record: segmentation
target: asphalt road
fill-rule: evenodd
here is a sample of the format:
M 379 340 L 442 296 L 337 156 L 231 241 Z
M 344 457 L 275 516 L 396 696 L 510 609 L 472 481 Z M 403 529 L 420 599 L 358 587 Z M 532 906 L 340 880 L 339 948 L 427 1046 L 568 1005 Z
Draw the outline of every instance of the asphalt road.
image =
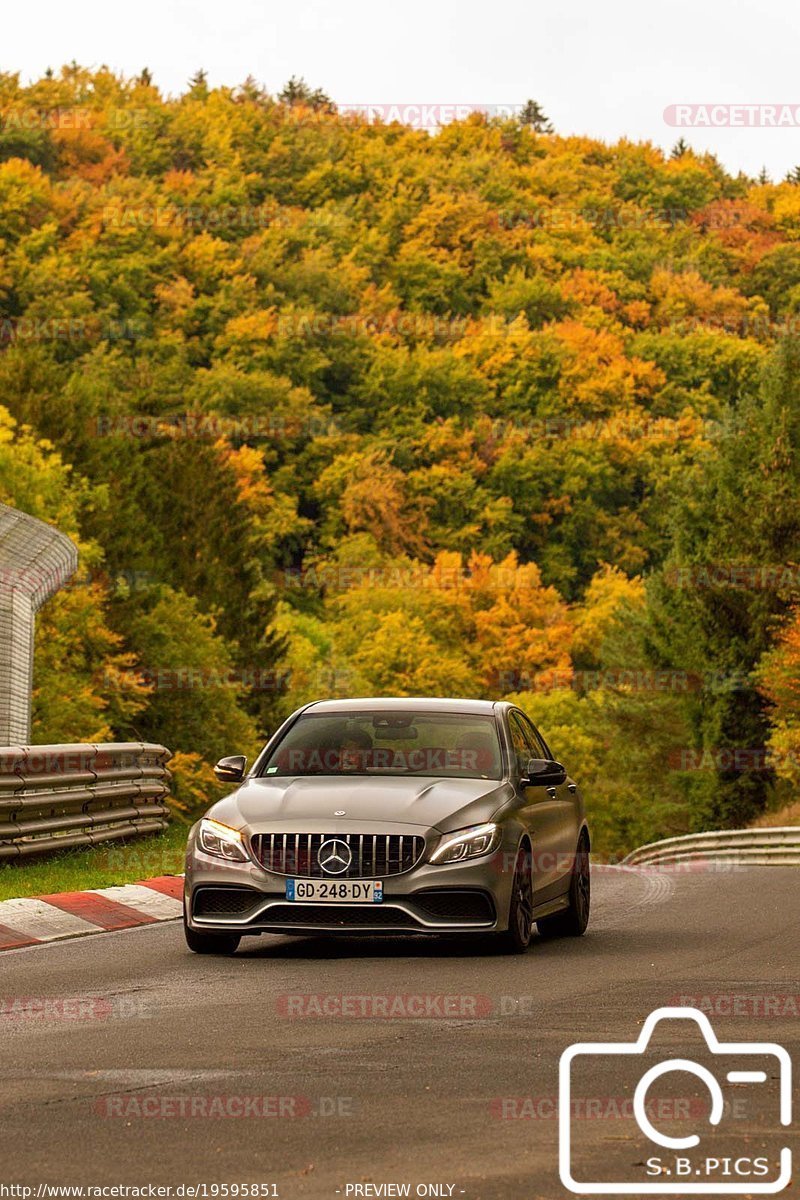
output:
M 716 1031 L 723 1040 L 778 1041 L 798 1059 L 800 984 L 800 872 L 781 868 L 748 868 L 729 873 L 651 874 L 607 869 L 594 873 L 594 920 L 584 940 L 535 943 L 524 958 L 497 956 L 484 941 L 247 939 L 233 960 L 193 956 L 185 949 L 179 924 L 169 923 L 0 954 L 0 1183 L 99 1185 L 275 1183 L 280 1198 L 348 1196 L 360 1184 L 437 1184 L 471 1200 L 564 1196 L 557 1169 L 558 1126 L 554 1114 L 560 1054 L 574 1041 L 632 1041 L 650 1011 L 683 997 L 711 997 Z M 625 1149 L 621 1123 L 607 1116 L 582 1125 L 586 1152 L 602 1170 L 609 1154 Z M 308 995 L 364 997 L 349 1004 L 373 1007 L 371 1016 L 315 1016 Z M 631 1095 L 614 1063 L 587 1086 L 589 1096 Z M 401 1015 L 374 1012 L 393 1003 Z M 25 1015 L 47 1000 L 43 1016 Z M 736 1130 L 741 1145 L 754 1139 Z

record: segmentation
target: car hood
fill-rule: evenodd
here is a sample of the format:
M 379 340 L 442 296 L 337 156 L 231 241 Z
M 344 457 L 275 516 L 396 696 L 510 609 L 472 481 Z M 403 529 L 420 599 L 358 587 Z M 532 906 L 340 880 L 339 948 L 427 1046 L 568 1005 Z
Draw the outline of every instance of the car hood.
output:
M 213 805 L 207 815 L 238 828 L 247 827 L 247 832 L 386 832 L 400 825 L 439 830 L 444 833 L 488 820 L 509 797 L 512 790 L 509 784 L 494 780 L 417 777 L 324 777 L 254 778 L 247 780 L 237 791 Z M 338 811 L 344 811 L 344 816 L 333 816 Z

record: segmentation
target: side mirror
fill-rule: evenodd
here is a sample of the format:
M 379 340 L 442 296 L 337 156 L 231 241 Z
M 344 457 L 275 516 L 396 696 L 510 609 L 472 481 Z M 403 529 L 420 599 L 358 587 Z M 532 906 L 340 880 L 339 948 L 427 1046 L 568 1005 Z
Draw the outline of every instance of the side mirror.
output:
M 244 776 L 247 760 L 245 755 L 235 755 L 220 759 L 214 767 L 214 772 L 219 782 L 232 783 L 241 782 Z
M 523 779 L 521 781 L 524 786 L 559 786 L 565 782 L 567 775 L 564 766 L 555 760 L 533 758 L 528 761 Z

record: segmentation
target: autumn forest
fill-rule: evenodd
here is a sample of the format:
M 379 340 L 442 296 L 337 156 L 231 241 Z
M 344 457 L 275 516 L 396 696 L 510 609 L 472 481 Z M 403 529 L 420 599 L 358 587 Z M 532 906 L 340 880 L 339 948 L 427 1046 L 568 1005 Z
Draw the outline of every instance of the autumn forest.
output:
M 153 739 L 174 750 L 175 806 L 189 812 L 216 794 L 211 765 L 223 753 L 251 753 L 299 703 L 329 695 L 447 695 L 514 697 L 583 784 L 599 851 L 616 856 L 647 840 L 699 829 L 742 825 L 791 802 L 800 766 L 800 182 L 729 175 L 714 157 L 623 141 L 613 145 L 551 132 L 534 105 L 512 120 L 475 114 L 433 132 L 338 113 L 325 95 L 298 82 L 273 95 L 254 82 L 211 90 L 200 71 L 180 97 L 161 96 L 146 71 L 133 80 L 72 65 L 29 85 L 0 74 L 0 498 L 67 531 L 81 548 L 80 574 L 41 611 L 37 639 L 33 734 L 38 742 Z

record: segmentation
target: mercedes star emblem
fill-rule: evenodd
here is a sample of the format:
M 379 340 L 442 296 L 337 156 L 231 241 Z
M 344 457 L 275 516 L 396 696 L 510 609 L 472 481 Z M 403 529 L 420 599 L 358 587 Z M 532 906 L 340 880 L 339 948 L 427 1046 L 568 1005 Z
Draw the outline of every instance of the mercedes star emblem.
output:
M 348 869 L 352 861 L 352 854 L 347 842 L 341 839 L 334 838 L 323 842 L 318 851 L 318 862 L 322 870 L 327 874 L 340 875 Z

